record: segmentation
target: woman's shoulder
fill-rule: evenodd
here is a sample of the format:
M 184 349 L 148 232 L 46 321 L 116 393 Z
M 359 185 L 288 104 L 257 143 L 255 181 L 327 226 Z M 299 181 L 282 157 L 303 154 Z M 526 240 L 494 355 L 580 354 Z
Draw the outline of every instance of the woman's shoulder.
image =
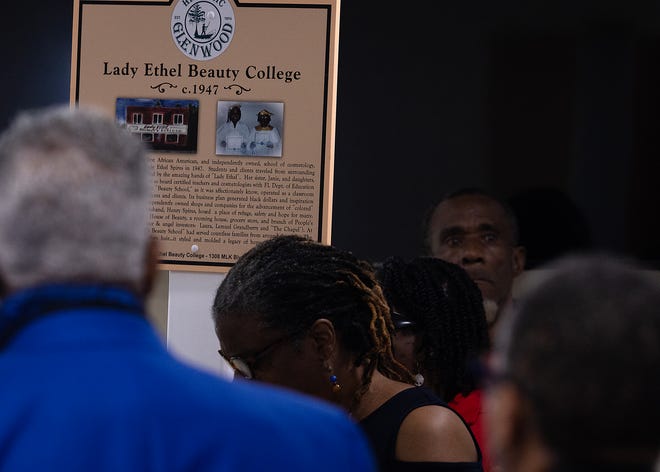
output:
M 404 461 L 460 462 L 473 462 L 478 460 L 478 454 L 472 437 L 464 422 L 454 411 L 443 404 L 439 403 L 422 406 L 414 409 L 405 417 L 401 425 L 397 439 L 396 448 L 396 457 Z

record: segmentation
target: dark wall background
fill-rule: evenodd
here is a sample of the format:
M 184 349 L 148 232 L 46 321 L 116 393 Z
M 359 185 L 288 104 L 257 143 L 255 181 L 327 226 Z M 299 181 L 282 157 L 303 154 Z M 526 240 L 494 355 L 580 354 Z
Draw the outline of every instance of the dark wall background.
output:
M 509 199 L 521 217 L 522 237 L 529 250 L 530 268 L 568 248 L 590 246 L 636 256 L 660 267 L 658 204 L 660 200 L 660 132 L 660 2 L 637 0 L 518 0 L 449 2 L 419 3 L 371 2 L 344 0 L 341 6 L 340 50 L 333 228 L 333 244 L 375 261 L 394 253 L 408 258 L 421 253 L 421 222 L 428 207 L 444 192 L 463 186 L 483 186 Z M 9 28 L 0 29 L 4 61 L 0 81 L 3 99 L 2 128 L 19 109 L 69 101 L 72 0 L 38 0 L 27 9 L 16 1 L 4 6 Z

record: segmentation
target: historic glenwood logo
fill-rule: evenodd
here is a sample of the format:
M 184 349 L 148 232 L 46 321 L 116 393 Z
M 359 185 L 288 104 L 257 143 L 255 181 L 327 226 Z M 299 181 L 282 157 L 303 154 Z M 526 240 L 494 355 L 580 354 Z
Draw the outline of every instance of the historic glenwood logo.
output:
M 217 57 L 224 52 L 233 38 L 235 23 L 233 9 L 227 0 L 180 0 L 173 11 L 171 24 L 173 40 L 181 51 L 191 59 L 202 60 L 209 60 Z

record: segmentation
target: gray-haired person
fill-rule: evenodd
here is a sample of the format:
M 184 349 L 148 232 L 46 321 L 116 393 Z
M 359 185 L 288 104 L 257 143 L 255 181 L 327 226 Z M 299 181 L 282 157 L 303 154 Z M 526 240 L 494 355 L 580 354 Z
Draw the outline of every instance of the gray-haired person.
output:
M 97 110 L 56 106 L 20 115 L 0 137 L 0 277 L 4 287 L 0 323 L 0 471 L 229 471 L 296 470 L 303 471 L 374 470 L 372 455 L 360 430 L 342 411 L 287 392 L 249 382 L 234 383 L 197 370 L 173 358 L 144 314 L 144 297 L 149 291 L 158 251 L 148 228 L 152 184 L 150 162 L 140 141 Z
M 602 255 L 569 256 L 545 267 L 550 275 L 522 298 L 511 318 L 507 317 L 496 336 L 493 357 L 493 384 L 489 389 L 489 442 L 498 463 L 508 472 L 573 471 L 652 471 L 660 453 L 660 292 L 660 278 L 650 273 L 638 262 Z

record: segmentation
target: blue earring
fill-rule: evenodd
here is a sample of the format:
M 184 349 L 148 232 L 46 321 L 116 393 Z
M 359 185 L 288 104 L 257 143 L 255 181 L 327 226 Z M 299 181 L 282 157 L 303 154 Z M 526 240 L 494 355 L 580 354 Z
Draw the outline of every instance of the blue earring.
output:
M 326 366 L 326 370 L 330 373 L 329 380 L 332 385 L 332 389 L 333 393 L 337 393 L 341 391 L 342 387 L 341 386 L 338 382 L 337 380 L 337 376 L 332 373 L 333 371 L 332 367 L 326 363 L 325 368 Z
M 338 393 L 342 389 L 341 385 L 337 382 L 337 378 L 336 375 L 331 375 L 329 379 L 332 385 L 332 389 L 333 393 Z

